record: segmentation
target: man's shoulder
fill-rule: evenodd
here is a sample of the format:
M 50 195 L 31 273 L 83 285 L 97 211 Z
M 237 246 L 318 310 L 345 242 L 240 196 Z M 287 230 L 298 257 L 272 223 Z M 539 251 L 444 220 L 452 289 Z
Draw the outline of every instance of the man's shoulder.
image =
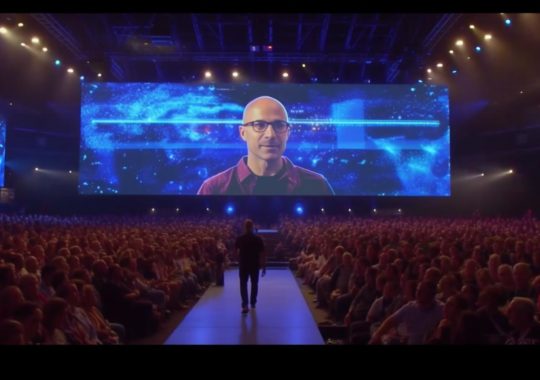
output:
M 237 166 L 233 166 L 229 168 L 206 179 L 201 186 L 201 190 L 210 191 L 210 192 L 215 191 L 223 191 L 224 187 L 229 183 L 235 171 L 236 167 Z

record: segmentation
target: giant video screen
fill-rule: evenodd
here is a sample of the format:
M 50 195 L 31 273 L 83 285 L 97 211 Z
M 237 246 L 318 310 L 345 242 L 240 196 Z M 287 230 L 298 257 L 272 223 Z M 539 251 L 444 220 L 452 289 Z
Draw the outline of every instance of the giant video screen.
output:
M 83 194 L 150 195 L 274 195 L 327 196 L 450 196 L 450 155 L 449 100 L 447 86 L 419 84 L 410 85 L 292 84 L 247 84 L 107 83 L 84 83 L 82 88 L 79 192 Z

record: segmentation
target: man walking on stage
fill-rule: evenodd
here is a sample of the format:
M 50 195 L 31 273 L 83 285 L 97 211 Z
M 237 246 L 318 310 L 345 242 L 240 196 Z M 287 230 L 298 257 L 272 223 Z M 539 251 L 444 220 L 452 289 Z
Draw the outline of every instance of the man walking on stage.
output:
M 247 284 L 249 277 L 251 280 L 251 285 L 250 304 L 252 309 L 256 307 L 258 289 L 259 271 L 261 268 L 263 277 L 266 272 L 265 263 L 264 244 L 262 238 L 254 234 L 253 227 L 253 220 L 247 219 L 244 224 L 245 229 L 245 233 L 237 238 L 235 245 L 239 258 L 239 266 L 240 288 L 242 303 L 242 314 L 248 313 L 248 297 Z

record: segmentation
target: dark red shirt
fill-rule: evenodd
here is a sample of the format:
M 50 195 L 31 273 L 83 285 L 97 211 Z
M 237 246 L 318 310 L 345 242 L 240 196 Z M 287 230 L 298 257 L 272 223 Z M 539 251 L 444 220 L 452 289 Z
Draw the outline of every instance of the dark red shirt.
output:
M 247 165 L 247 156 L 243 156 L 236 165 L 205 180 L 198 191 L 197 195 L 252 195 L 260 179 L 265 177 L 260 177 L 253 174 Z M 324 176 L 309 170 L 294 165 L 287 157 L 283 157 L 284 163 L 284 169 L 277 174 L 276 183 L 282 186 L 283 191 L 279 191 L 274 194 L 264 194 L 267 195 L 334 195 L 334 191 Z

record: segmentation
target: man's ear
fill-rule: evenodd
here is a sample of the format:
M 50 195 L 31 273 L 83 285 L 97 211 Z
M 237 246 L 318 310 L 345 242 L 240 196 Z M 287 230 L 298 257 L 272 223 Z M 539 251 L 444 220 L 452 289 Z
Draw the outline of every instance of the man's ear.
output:
M 240 136 L 242 139 L 242 140 L 246 141 L 245 132 L 246 134 L 246 128 L 243 126 L 239 126 L 239 132 Z

